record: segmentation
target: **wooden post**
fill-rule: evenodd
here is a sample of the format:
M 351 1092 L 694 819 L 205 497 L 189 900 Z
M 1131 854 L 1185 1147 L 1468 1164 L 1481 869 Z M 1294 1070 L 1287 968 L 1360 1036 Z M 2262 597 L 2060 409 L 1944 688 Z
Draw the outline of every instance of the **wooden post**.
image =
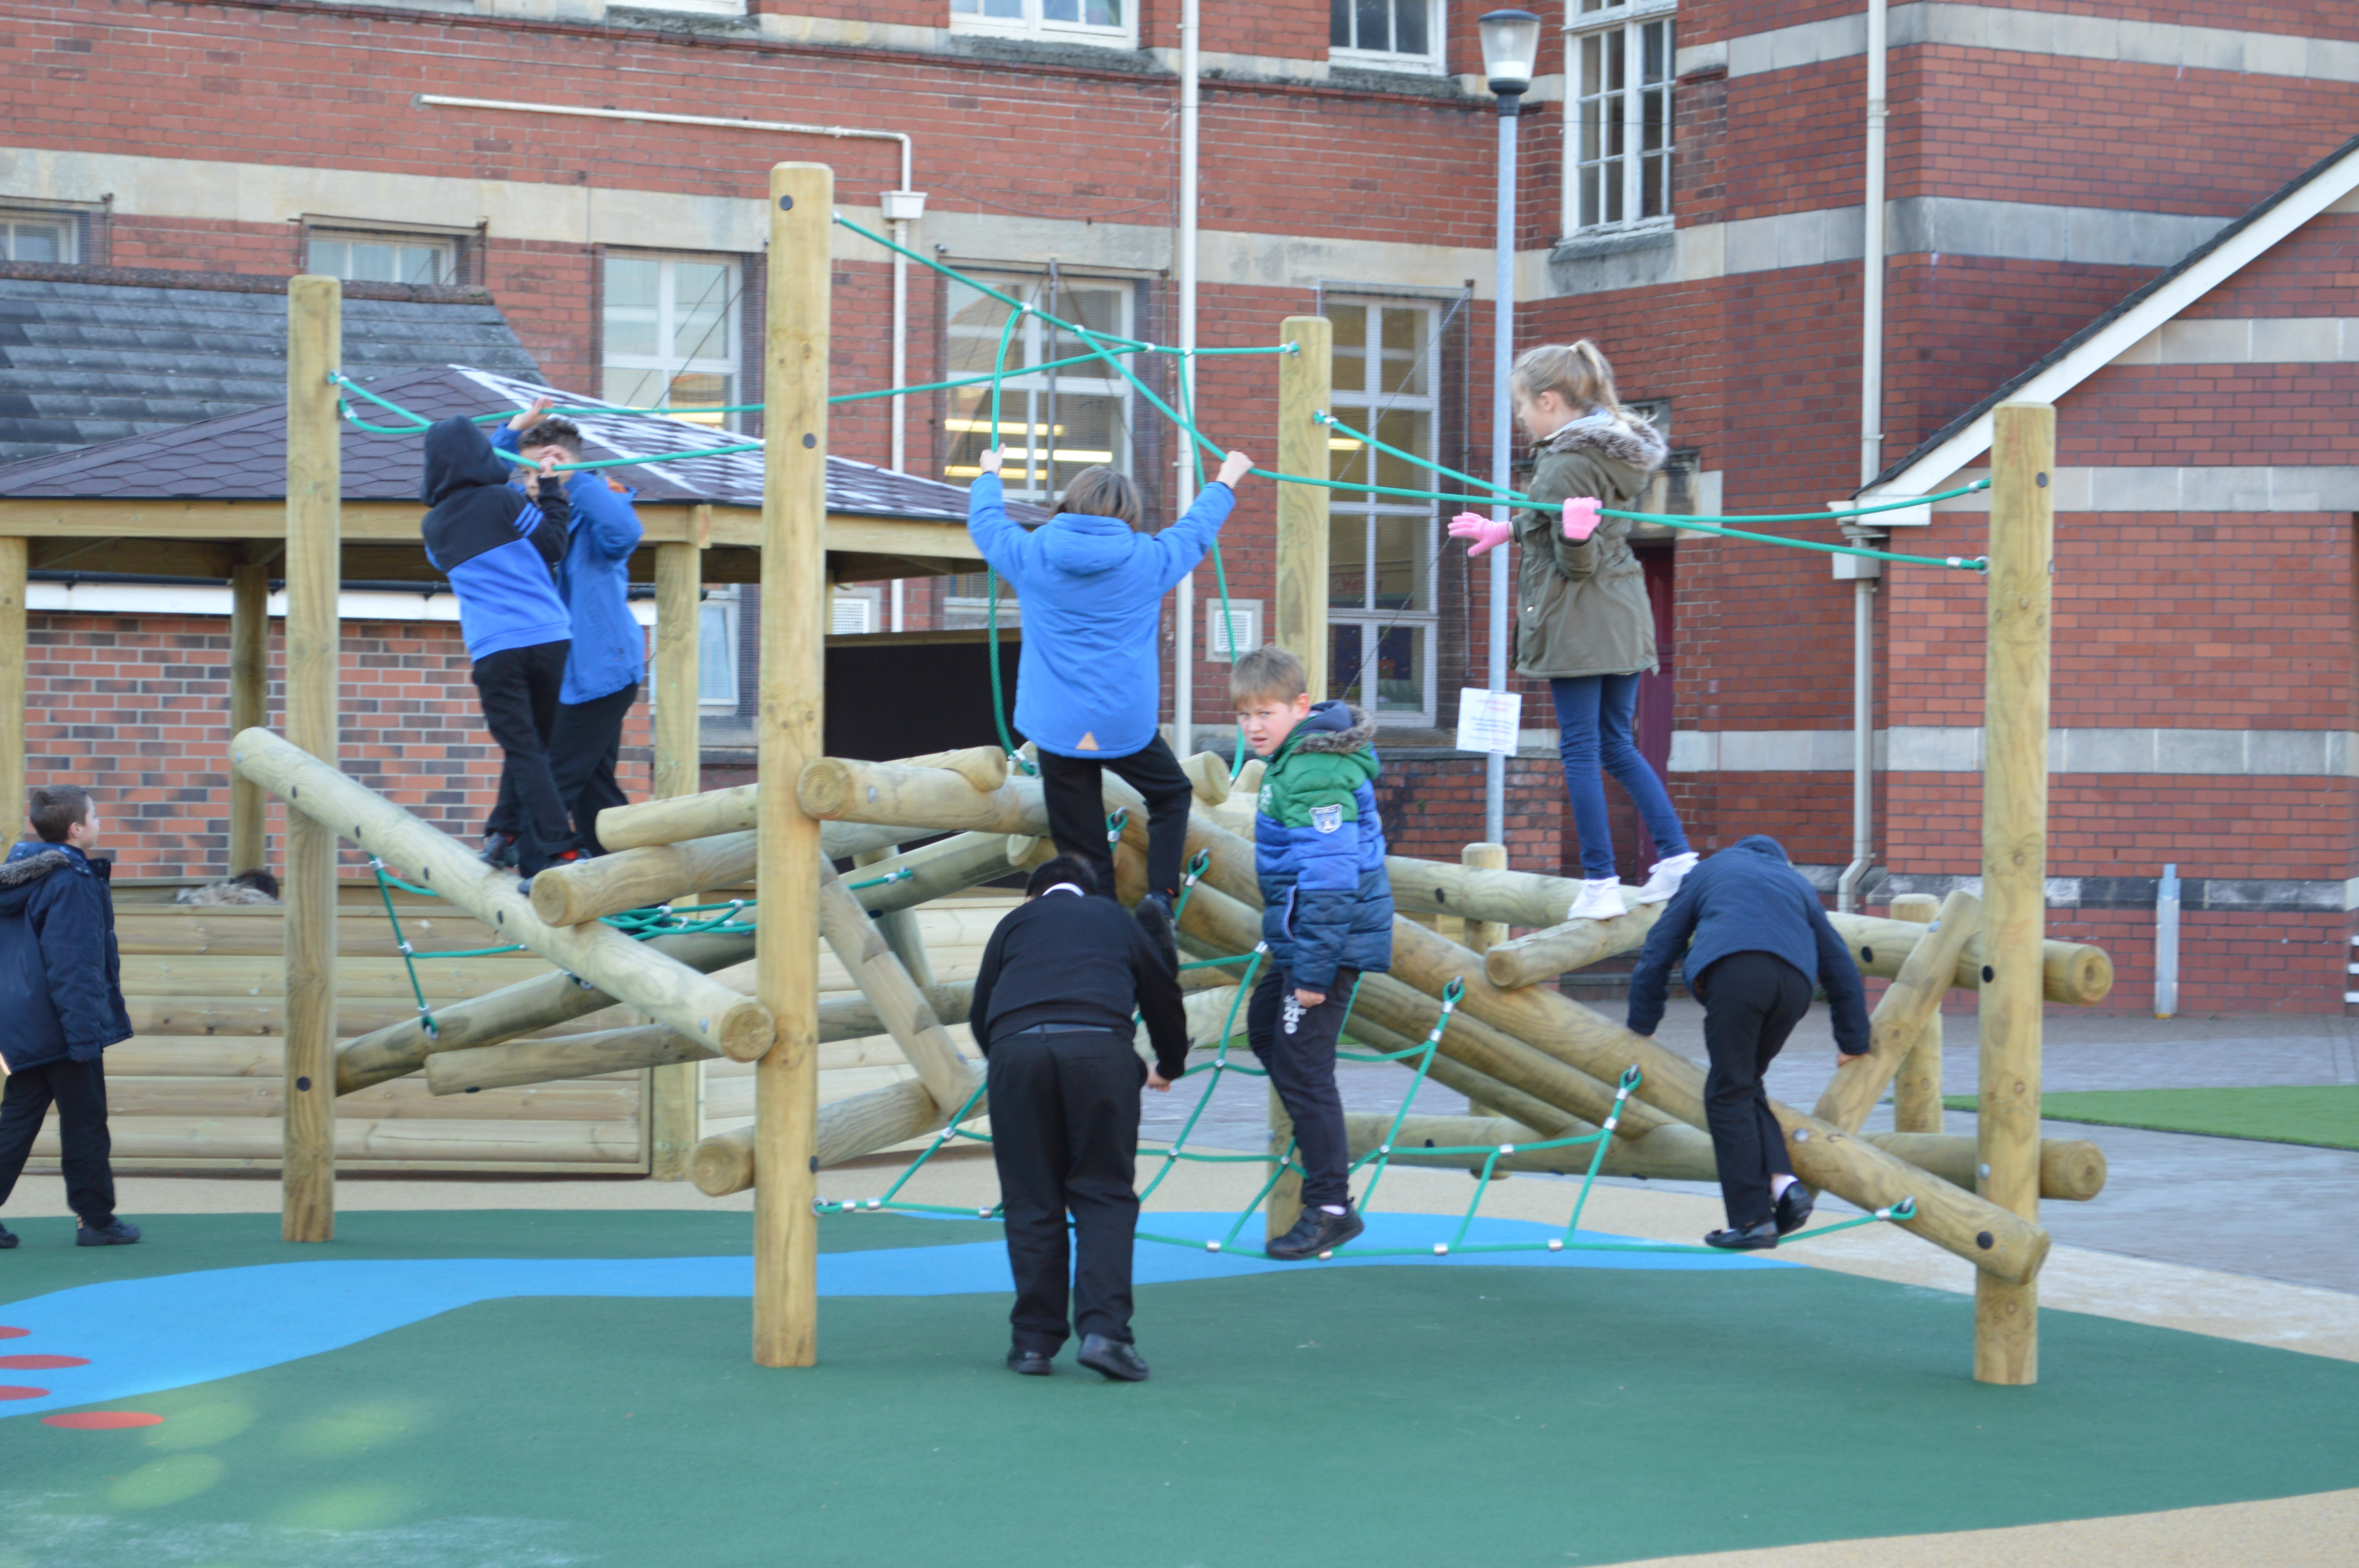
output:
M 1330 491 L 1314 485 L 1277 485 L 1276 586 L 1272 641 L 1301 658 L 1314 699 L 1329 695 L 1327 611 L 1330 598 Z M 1324 478 L 1331 468 L 1327 427 L 1317 423 L 1314 415 L 1331 410 L 1332 324 L 1322 317 L 1288 317 L 1281 323 L 1281 341 L 1299 349 L 1280 357 L 1278 469 L 1285 473 Z
M 229 687 L 231 734 L 266 725 L 268 676 L 268 565 L 259 562 L 240 562 L 231 571 L 232 601 Z M 266 868 L 266 794 L 258 784 L 233 772 L 226 868 L 231 874 Z
M 765 419 L 766 480 L 762 566 L 759 772 L 783 786 L 821 754 L 827 599 L 822 531 L 825 517 L 832 172 L 826 165 L 784 163 L 771 170 Z M 761 914 L 756 993 L 776 1020 L 777 1042 L 756 1065 L 754 1357 L 758 1365 L 809 1366 L 816 1360 L 817 1011 L 821 829 L 788 786 L 762 792 L 758 811 Z
M 701 634 L 701 544 L 710 526 L 710 506 L 695 508 L 694 539 L 656 546 L 657 604 L 653 796 L 662 798 L 696 794 L 701 788 L 700 667 Z M 650 1068 L 648 1083 L 649 1175 L 659 1182 L 685 1180 L 690 1154 L 701 1135 L 701 1102 L 703 1068 L 700 1062 L 687 1061 Z
M 1462 919 L 1463 946 L 1481 955 L 1507 939 L 1509 928 L 1505 923 Z M 1505 870 L 1507 866 L 1506 848 L 1502 844 L 1476 841 L 1462 848 L 1462 865 L 1470 870 Z M 1475 1117 L 1491 1117 L 1502 1114 L 1495 1107 L 1469 1098 L 1469 1115 Z
M 1953 890 L 1943 902 L 1936 931 L 1918 945 L 1873 1011 L 1869 1048 L 1862 1057 L 1840 1066 L 1812 1112 L 1817 1118 L 1848 1132 L 1860 1132 L 1930 1017 L 1936 1017 L 1953 976 L 1959 953 L 1982 928 L 1981 901 L 1964 890 Z
M 1900 1065 L 1893 1084 L 1896 1132 L 1941 1134 L 1945 1122 L 1942 1091 L 1943 1026 L 1938 1007 L 1928 1017 Z M 1940 904 L 1930 894 L 1903 894 L 1893 897 L 1889 912 L 1890 918 L 1910 924 L 1930 925 Z
M 0 537 L 0 811 L 5 811 L 8 830 L 0 839 L 0 847 L 24 837 L 28 811 L 26 730 L 27 640 L 28 624 L 27 604 L 29 540 L 20 537 Z
M 1980 1192 L 1990 1203 L 2029 1220 L 2037 1217 L 2043 1002 L 2044 888 L 2053 516 L 2054 409 L 2047 404 L 2009 403 L 1995 410 L 1988 568 L 1984 814 L 1984 948 L 1993 975 L 1981 990 L 1979 1092 Z M 2037 1278 L 2010 1282 L 1984 1271 L 1977 1272 L 1974 1377 L 1984 1382 L 2026 1385 L 2037 1382 Z
M 341 283 L 332 277 L 306 274 L 288 285 L 288 400 L 287 501 L 286 730 L 290 742 L 333 769 L 338 761 L 341 427 L 335 390 L 326 378 L 341 365 Z M 288 1241 L 328 1241 L 334 1232 L 335 983 L 338 840 L 334 828 L 309 815 L 289 811 L 287 825 L 285 977 L 287 1016 L 282 1180 L 282 1236 Z

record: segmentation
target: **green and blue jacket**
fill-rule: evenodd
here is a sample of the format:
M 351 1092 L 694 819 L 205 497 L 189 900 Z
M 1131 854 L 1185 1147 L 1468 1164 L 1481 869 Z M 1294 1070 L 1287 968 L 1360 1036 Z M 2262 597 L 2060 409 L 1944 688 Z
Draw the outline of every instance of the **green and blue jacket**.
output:
M 1381 972 L 1390 968 L 1393 903 L 1386 864 L 1386 845 L 1373 785 L 1381 766 L 1373 746 L 1375 726 L 1365 711 L 1336 700 L 1318 703 L 1272 755 L 1264 775 L 1255 826 L 1256 869 L 1264 903 L 1263 935 L 1274 961 L 1298 987 L 1322 990 L 1332 985 L 1339 968 Z

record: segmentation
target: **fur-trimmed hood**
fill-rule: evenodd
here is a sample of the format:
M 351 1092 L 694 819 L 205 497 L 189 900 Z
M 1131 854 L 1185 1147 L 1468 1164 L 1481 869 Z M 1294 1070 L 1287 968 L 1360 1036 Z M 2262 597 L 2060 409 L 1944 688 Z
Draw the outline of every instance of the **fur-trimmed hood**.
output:
M 1626 466 L 1643 476 L 1664 465 L 1669 449 L 1661 435 L 1647 422 L 1623 410 L 1599 410 L 1574 420 L 1535 446 L 1536 453 L 1593 452 L 1599 458 Z
M 1361 707 L 1338 700 L 1325 700 L 1315 705 L 1299 728 L 1294 751 L 1315 753 L 1348 754 L 1373 744 L 1378 730 L 1372 716 Z
M 74 859 L 63 849 L 41 845 L 29 847 L 32 852 L 21 855 L 13 854 L 4 862 L 0 862 L 0 891 L 26 886 L 53 872 L 71 866 Z

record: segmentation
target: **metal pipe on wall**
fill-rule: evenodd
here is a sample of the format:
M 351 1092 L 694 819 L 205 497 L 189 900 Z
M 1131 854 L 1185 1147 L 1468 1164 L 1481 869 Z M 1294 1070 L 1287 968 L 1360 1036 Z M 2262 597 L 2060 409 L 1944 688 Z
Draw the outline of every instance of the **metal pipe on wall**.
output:
M 1881 471 L 1884 305 L 1886 239 L 1886 186 L 1887 0 L 1868 0 L 1867 14 L 1861 384 L 1860 481 L 1864 487 Z M 1854 580 L 1854 761 L 1852 858 L 1837 885 L 1838 910 L 1854 911 L 1859 908 L 1861 885 L 1874 863 L 1874 577 L 1861 576 Z
M 1198 244 L 1197 217 L 1200 101 L 1200 0 L 1184 0 L 1180 21 L 1180 181 L 1176 267 L 1179 297 L 1177 329 L 1178 365 L 1183 408 L 1196 384 L 1193 352 L 1197 345 Z M 1177 586 L 1173 689 L 1174 750 L 1183 758 L 1193 751 L 1195 573 L 1191 568 Z M 1175 466 L 1175 520 L 1195 501 L 1194 453 L 1191 442 L 1181 437 Z
M 1509 383 L 1514 350 L 1515 260 L 1517 135 L 1520 93 L 1502 93 L 1499 100 L 1498 191 L 1496 200 L 1492 435 L 1492 481 L 1504 492 L 1511 483 L 1512 414 Z M 1507 548 L 1490 551 L 1488 653 L 1488 689 L 1504 693 L 1508 686 L 1508 618 L 1513 594 Z M 1485 758 L 1484 842 L 1505 843 L 1504 793 L 1506 755 L 1493 751 Z M 1501 505 L 1492 508 L 1495 521 L 1507 521 L 1510 508 Z

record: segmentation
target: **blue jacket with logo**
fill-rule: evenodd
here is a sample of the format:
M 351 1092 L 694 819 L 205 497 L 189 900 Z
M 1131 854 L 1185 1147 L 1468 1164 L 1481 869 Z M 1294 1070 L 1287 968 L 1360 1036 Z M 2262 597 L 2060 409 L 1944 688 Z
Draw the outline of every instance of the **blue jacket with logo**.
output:
M 14 845 L 0 869 L 0 1061 L 10 1074 L 62 1061 L 96 1060 L 107 1046 L 131 1037 L 133 1031 L 120 987 L 120 966 L 110 890 L 111 861 L 89 860 L 74 848 L 26 839 Z
M 1364 710 L 1332 700 L 1318 703 L 1280 745 L 1265 771 L 1255 823 L 1256 871 L 1264 902 L 1263 935 L 1273 960 L 1299 988 L 1325 990 L 1340 968 L 1375 972 L 1390 968 L 1394 906 L 1386 863 L 1386 846 L 1373 784 L 1381 769 L 1372 744 L 1376 727 Z
M 1178 523 L 1154 535 L 1140 535 L 1118 518 L 1060 513 L 1029 534 L 1006 515 L 999 476 L 984 473 L 971 487 L 969 529 L 987 562 L 1012 586 L 1020 600 L 1023 631 L 1014 720 L 1016 729 L 1044 752 L 1077 758 L 1128 756 L 1144 749 L 1155 739 L 1161 691 L 1158 651 L 1162 599 L 1201 558 L 1235 504 L 1234 492 L 1218 481 L 1209 484 Z
M 429 560 L 448 577 L 460 603 L 462 633 L 472 661 L 506 650 L 570 640 L 571 621 L 553 572 L 566 554 L 570 505 L 562 491 L 554 491 L 537 503 L 508 484 L 510 467 L 478 427 L 462 416 L 433 424 L 424 438 L 423 500 L 429 507 L 421 527 Z
M 576 705 L 604 697 L 638 684 L 645 676 L 645 633 L 628 609 L 628 563 L 644 533 L 633 505 L 636 491 L 615 491 L 598 470 L 576 470 L 565 476 L 564 488 L 571 510 L 569 540 L 560 572 L 560 589 L 569 609 L 571 645 L 560 699 Z M 493 439 L 502 453 L 520 453 L 520 434 L 503 425 Z

